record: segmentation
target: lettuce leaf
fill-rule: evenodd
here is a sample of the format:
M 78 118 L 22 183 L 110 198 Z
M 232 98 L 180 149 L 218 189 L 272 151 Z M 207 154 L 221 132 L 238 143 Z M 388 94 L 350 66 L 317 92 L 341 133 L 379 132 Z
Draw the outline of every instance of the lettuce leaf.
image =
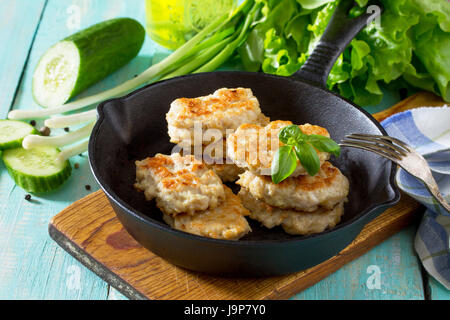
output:
M 298 55 L 296 43 L 283 37 L 277 36 L 276 28 L 272 28 L 266 32 L 266 38 L 264 42 L 264 46 L 265 50 L 264 55 L 265 58 L 262 65 L 263 72 L 286 76 L 291 75 L 299 69 L 301 65 L 298 60 Z
M 323 6 L 324 5 L 334 1 L 335 0 L 297 0 L 298 3 L 305 9 L 316 9 Z
M 438 21 L 437 21 L 442 31 L 446 32 L 450 32 L 450 5 L 449 1 L 441 0 L 410 0 L 410 5 L 418 10 L 421 15 L 425 18 L 429 14 L 433 15 L 433 16 L 437 17 Z
M 435 28 L 422 34 L 416 39 L 415 46 L 416 48 L 415 53 L 430 74 L 436 82 L 440 93 L 445 101 L 450 101 L 450 33 L 442 31 L 440 27 L 436 26 Z
M 262 11 L 262 18 L 252 30 L 244 43 L 238 50 L 245 68 L 250 71 L 259 71 L 265 59 L 264 54 L 265 49 L 264 44 L 267 31 L 274 28 L 281 35 L 286 25 L 298 12 L 299 6 L 295 0 L 284 0 L 280 1 L 274 0 L 260 0 L 264 5 Z
M 377 104 L 384 96 L 379 86 L 397 88 L 400 83 L 407 83 L 412 86 L 440 94 L 446 101 L 450 101 L 450 18 L 450 2 L 439 0 L 381 0 L 385 8 L 379 24 L 373 23 L 360 32 L 340 57 L 332 69 L 327 82 L 328 88 L 361 105 Z M 288 76 L 294 73 L 302 66 L 317 44 L 325 30 L 336 7 L 336 1 L 326 0 L 260 0 L 265 3 L 261 21 L 256 25 L 246 42 L 239 51 L 245 67 L 250 70 Z M 360 7 L 367 5 L 368 0 L 357 0 Z M 359 10 L 351 10 L 356 14 L 364 12 L 364 7 Z

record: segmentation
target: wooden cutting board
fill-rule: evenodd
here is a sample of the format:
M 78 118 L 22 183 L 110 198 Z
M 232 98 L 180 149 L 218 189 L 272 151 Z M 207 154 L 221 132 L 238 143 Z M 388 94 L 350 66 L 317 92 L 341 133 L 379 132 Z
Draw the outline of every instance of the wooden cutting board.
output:
M 49 222 L 49 235 L 65 250 L 127 297 L 134 299 L 184 299 L 188 300 L 227 299 L 257 300 L 262 299 L 285 299 L 314 284 L 336 271 L 347 263 L 360 256 L 381 242 L 417 220 L 423 210 L 422 206 L 406 195 L 402 195 L 401 201 L 395 206 L 389 209 L 365 227 L 357 238 L 346 248 L 336 256 L 312 268 L 290 275 L 265 278 L 224 278 L 188 271 L 172 265 L 141 246 L 125 231 L 115 215 L 103 191 L 98 191 L 76 202 L 58 214 Z M 389 109 L 374 115 L 376 119 L 380 121 L 395 113 L 421 106 L 440 106 L 445 103 L 438 97 L 430 93 L 423 92 L 410 97 Z

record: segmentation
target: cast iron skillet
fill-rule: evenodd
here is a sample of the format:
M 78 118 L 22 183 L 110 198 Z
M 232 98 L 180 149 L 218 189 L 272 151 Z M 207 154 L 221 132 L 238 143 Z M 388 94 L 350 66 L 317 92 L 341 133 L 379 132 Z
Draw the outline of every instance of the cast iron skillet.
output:
M 216 274 L 264 276 L 292 273 L 318 264 L 337 254 L 355 238 L 366 224 L 399 200 L 399 193 L 394 185 L 394 168 L 390 162 L 374 154 L 355 149 L 344 149 L 340 158 L 332 161 L 349 178 L 351 189 L 342 222 L 332 230 L 309 236 L 289 236 L 280 227 L 269 230 L 251 221 L 252 233 L 236 242 L 205 238 L 172 229 L 163 222 L 161 213 L 154 203 L 145 201 L 144 196 L 133 188 L 135 177 L 135 161 L 160 153 L 169 154 L 174 146 L 169 141 L 165 116 L 172 101 L 180 97 L 194 97 L 210 94 L 219 88 L 250 87 L 260 102 L 262 111 L 273 120 L 290 120 L 296 124 L 310 123 L 322 126 L 328 129 L 333 139 L 340 141 L 346 134 L 355 133 L 386 134 L 382 127 L 366 112 L 351 102 L 325 89 L 327 76 L 337 58 L 355 35 L 365 26 L 369 14 L 353 19 L 347 18 L 347 14 L 352 5 L 353 1 L 343 1 L 339 6 L 318 46 L 302 69 L 291 77 L 285 77 L 249 72 L 215 72 L 184 76 L 153 84 L 136 91 L 125 97 L 104 102 L 98 106 L 99 118 L 91 137 L 89 147 L 89 157 L 93 174 L 104 191 L 123 226 L 142 245 L 173 264 L 192 270 Z

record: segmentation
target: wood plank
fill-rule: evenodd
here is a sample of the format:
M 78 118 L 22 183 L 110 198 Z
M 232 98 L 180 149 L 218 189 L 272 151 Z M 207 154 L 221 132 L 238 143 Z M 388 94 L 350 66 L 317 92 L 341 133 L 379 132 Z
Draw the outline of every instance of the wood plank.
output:
M 5 118 L 12 105 L 17 89 L 19 85 L 23 69 L 27 61 L 30 48 L 44 8 L 46 0 L 36 0 L 32 1 L 22 0 L 2 0 L 0 3 L 0 43 L 2 43 L 2 50 L 0 50 L 0 119 Z
M 320 265 L 292 275 L 255 279 L 221 278 L 183 270 L 172 265 L 139 245 L 123 228 L 101 190 L 71 205 L 52 219 L 49 226 L 51 236 L 67 251 L 82 261 L 85 265 L 111 284 L 128 297 L 138 299 L 146 298 L 151 299 L 285 299 L 310 286 L 334 272 L 348 262 L 360 256 L 379 243 L 413 222 L 422 213 L 422 207 L 405 195 L 400 204 L 389 209 L 375 220 L 367 225 L 356 240 L 339 254 Z M 121 248 L 110 245 L 113 237 L 120 237 Z
M 77 199 L 88 194 L 81 183 L 89 183 L 91 175 L 87 161 L 87 156 L 76 160 L 81 166 L 73 175 L 63 188 L 49 195 L 33 196 L 31 203 L 24 199 L 26 192 L 16 186 L 6 171 L 4 165 L 0 163 L 0 261 L 2 265 L 2 271 L 0 275 L 0 299 L 106 299 L 108 286 L 95 275 L 82 267 L 80 263 L 66 254 L 49 238 L 46 226 L 51 217 L 57 212 Z M 69 190 L 65 190 L 69 185 L 73 187 Z
M 65 207 L 90 193 L 84 186 L 92 185 L 92 192 L 99 189 L 92 175 L 86 156 L 80 157 L 72 158 L 72 164 L 79 163 L 80 169 L 74 170 L 72 176 L 64 186 L 56 191 L 46 195 L 33 196 L 34 202 L 24 201 L 25 192 L 14 185 L 2 164 L 0 164 L 0 262 L 3 267 L 0 276 L 0 299 L 107 299 L 112 297 L 107 284 L 56 245 L 48 236 L 47 227 L 49 219 Z M 77 30 L 69 28 L 67 22 L 70 15 L 70 6 L 74 5 L 79 7 L 81 12 L 80 29 L 101 21 L 117 17 L 133 17 L 143 23 L 145 18 L 144 1 L 98 0 L 49 0 L 33 45 L 14 104 L 13 109 L 31 109 L 38 108 L 31 95 L 31 84 L 32 74 L 40 57 L 49 47 Z M 156 48 L 147 37 L 145 47 L 134 61 L 92 88 L 85 95 L 115 85 L 132 76 L 149 65 Z M 31 12 L 38 1 L 20 0 L 21 6 L 17 5 L 17 11 L 20 18 L 16 24 L 26 25 L 24 18 Z M 7 0 L 14 3 L 19 1 Z
M 317 284 L 294 296 L 293 299 L 300 300 L 322 299 L 327 300 L 346 300 L 350 299 L 367 300 L 424 300 L 424 292 L 421 280 L 421 274 L 418 260 L 413 247 L 416 226 L 410 226 L 375 247 L 365 254 L 346 265 Z M 372 281 L 379 276 L 379 287 Z
M 384 120 L 393 114 L 398 113 L 414 108 L 429 106 L 430 107 L 435 107 L 442 106 L 445 104 L 441 97 L 438 96 L 433 93 L 429 92 L 422 91 L 413 95 L 398 103 L 392 107 L 383 111 L 374 114 L 373 116 L 380 122 Z
M 429 299 L 434 300 L 450 300 L 450 291 L 446 289 L 443 285 L 436 280 L 430 276 L 428 276 L 428 279 Z

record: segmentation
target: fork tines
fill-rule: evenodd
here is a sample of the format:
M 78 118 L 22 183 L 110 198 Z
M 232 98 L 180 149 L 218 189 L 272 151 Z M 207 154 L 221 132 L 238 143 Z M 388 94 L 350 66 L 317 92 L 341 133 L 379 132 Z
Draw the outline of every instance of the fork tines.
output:
M 398 160 L 400 160 L 408 154 L 411 150 L 409 146 L 403 142 L 395 138 L 388 136 L 375 135 L 363 134 L 352 134 L 346 136 L 346 139 L 342 140 L 340 145 L 343 146 L 358 148 L 373 152 L 384 157 L 396 162 Z

